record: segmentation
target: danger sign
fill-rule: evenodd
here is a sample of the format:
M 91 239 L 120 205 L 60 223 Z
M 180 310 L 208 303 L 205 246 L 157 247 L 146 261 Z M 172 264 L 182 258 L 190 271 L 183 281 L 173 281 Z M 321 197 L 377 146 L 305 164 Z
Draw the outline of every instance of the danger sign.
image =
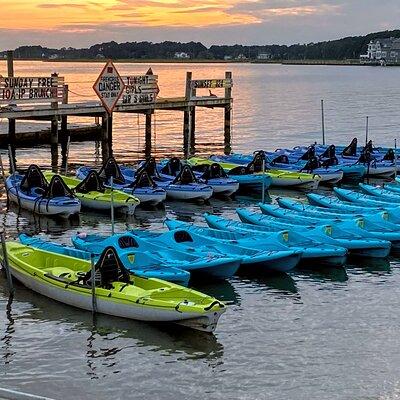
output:
M 123 92 L 124 92 L 125 85 L 122 79 L 114 65 L 110 60 L 105 66 L 100 74 L 93 87 L 94 90 L 100 99 L 103 105 L 107 111 L 111 114 Z

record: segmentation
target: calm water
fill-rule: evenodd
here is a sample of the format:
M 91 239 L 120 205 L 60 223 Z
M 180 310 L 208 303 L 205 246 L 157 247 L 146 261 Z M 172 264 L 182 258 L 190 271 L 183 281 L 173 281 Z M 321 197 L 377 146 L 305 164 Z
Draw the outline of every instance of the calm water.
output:
M 339 270 L 296 271 L 288 275 L 277 275 L 254 278 L 241 276 L 219 284 L 196 283 L 196 288 L 225 300 L 230 306 L 213 336 L 187 330 L 179 330 L 100 316 L 93 322 L 91 315 L 50 301 L 17 285 L 17 294 L 9 307 L 5 281 L 0 281 L 0 387 L 12 388 L 61 399 L 86 398 L 93 399 L 134 398 L 184 399 L 189 398 L 240 399 L 400 399 L 400 338 L 399 334 L 400 280 L 399 259 L 377 262 L 363 261 Z M 234 75 L 234 151 L 251 151 L 259 147 L 272 149 L 320 140 L 319 99 L 325 98 L 328 137 L 337 142 L 346 142 L 353 136 L 363 137 L 365 115 L 371 115 L 371 136 L 381 145 L 391 145 L 398 132 L 400 101 L 400 90 L 397 85 L 400 69 L 378 68 L 229 65 Z M 6 208 L 4 190 L 0 199 L 4 211 L 0 217 L 11 238 L 20 232 L 39 233 L 50 239 L 68 244 L 70 235 L 79 231 L 110 232 L 109 218 L 96 214 L 84 214 L 77 220 L 63 223 Z M 138 227 L 164 229 L 162 223 L 166 216 L 202 223 L 201 213 L 212 212 L 234 217 L 237 205 L 254 206 L 259 197 L 244 193 L 231 201 L 213 200 L 204 205 L 169 202 L 161 209 L 139 209 L 135 216 L 127 220 L 117 219 L 117 230 Z M 101 66 L 97 64 L 52 64 L 32 63 L 16 64 L 18 75 L 33 75 L 58 71 L 67 78 L 73 91 L 91 97 L 91 85 Z M 185 71 L 190 68 L 196 77 L 220 77 L 228 66 L 226 65 L 154 65 L 152 70 L 160 76 L 161 96 L 182 95 Z M 142 155 L 143 120 L 139 120 L 140 136 L 136 117 L 117 116 L 114 134 L 114 148 L 117 158 L 132 163 Z M 223 139 L 222 114 L 217 110 L 208 110 L 197 114 L 198 149 L 205 154 L 220 151 Z M 157 155 L 163 156 L 180 153 L 182 130 L 181 115 L 176 112 L 157 115 Z M 96 150 L 93 143 L 74 144 L 70 145 L 72 163 L 95 162 Z M 18 149 L 17 158 L 22 165 L 34 160 L 49 166 L 49 149 L 44 147 L 33 150 Z M 120 65 L 121 73 L 139 73 L 147 70 L 145 65 Z M 81 97 L 71 95 L 72 101 L 80 101 Z M 0 74 L 5 72 L 4 62 L 0 67 Z M 301 193 L 292 192 L 292 196 L 303 197 Z M 270 197 L 283 193 L 274 191 Z

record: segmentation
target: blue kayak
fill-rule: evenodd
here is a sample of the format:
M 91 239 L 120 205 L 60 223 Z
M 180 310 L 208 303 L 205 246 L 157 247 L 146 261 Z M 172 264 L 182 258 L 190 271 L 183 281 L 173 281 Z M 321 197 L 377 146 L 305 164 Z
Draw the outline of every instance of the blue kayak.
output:
M 5 187 L 9 201 L 18 205 L 18 207 L 29 210 L 37 214 L 51 216 L 55 216 L 68 217 L 79 212 L 81 208 L 81 202 L 74 195 L 58 175 L 54 175 L 49 183 L 45 178 L 39 167 L 32 164 L 24 175 L 14 174 L 8 177 L 5 182 Z
M 393 251 L 397 253 L 400 249 L 400 231 L 392 229 L 389 227 L 383 227 L 367 220 L 361 218 L 354 220 L 322 220 L 318 218 L 304 217 L 298 217 L 293 215 L 292 217 L 288 217 L 289 223 L 300 226 L 316 227 L 328 223 L 333 226 L 335 226 L 351 234 L 354 234 L 364 238 L 387 240 L 391 242 Z M 272 226 L 280 221 L 284 221 L 287 219 L 278 218 L 273 216 L 265 215 L 249 211 L 245 209 L 241 209 L 237 211 L 241 220 L 245 222 L 250 223 L 267 226 Z
M 213 194 L 213 190 L 211 186 L 198 181 L 198 180 L 189 166 L 185 166 L 179 174 L 175 178 L 164 177 L 158 172 L 157 165 L 154 158 L 151 157 L 141 164 L 137 170 L 130 168 L 121 166 L 120 169 L 125 180 L 133 182 L 138 174 L 144 171 L 150 176 L 157 185 L 165 190 L 168 198 L 175 200 L 185 200 L 189 201 L 194 200 L 208 200 Z
M 396 195 L 396 192 L 388 190 L 385 188 L 360 183 L 359 186 L 363 192 L 374 197 L 378 200 L 385 201 L 393 203 L 399 203 L 400 206 L 400 193 Z
M 101 254 L 103 249 L 111 245 L 120 252 L 131 252 L 135 250 L 145 252 L 156 258 L 164 265 L 188 271 L 193 275 L 203 275 L 219 279 L 224 279 L 234 275 L 240 266 L 241 259 L 237 257 L 223 257 L 214 253 L 184 252 L 180 251 L 176 248 L 170 246 L 160 245 L 152 240 L 146 239 L 130 232 L 120 234 L 116 234 L 112 236 L 90 235 L 80 234 L 72 237 L 72 242 L 76 248 L 97 254 Z
M 153 243 L 193 254 L 216 254 L 225 257 L 238 257 L 241 261 L 241 267 L 245 267 L 247 271 L 263 268 L 269 268 L 273 263 L 274 257 L 279 263 L 278 259 L 283 254 L 277 251 L 273 252 L 258 249 L 243 247 L 239 243 L 233 244 L 208 238 L 188 231 L 184 229 L 178 229 L 173 231 L 163 233 L 144 231 L 134 231 L 134 234 L 138 234 L 143 237 L 148 238 Z M 288 249 L 283 255 L 286 259 L 295 256 L 297 264 L 299 260 L 299 254 Z
M 395 216 L 400 216 L 400 208 L 395 206 L 385 204 L 364 205 L 357 204 L 350 202 L 341 200 L 336 197 L 322 195 L 314 193 L 307 194 L 307 198 L 310 204 L 317 206 L 331 209 L 335 210 L 356 212 L 361 214 L 365 211 L 369 213 L 370 212 L 385 210 L 390 210 Z
M 261 210 L 263 214 L 286 220 L 288 220 L 293 223 L 308 224 L 330 223 L 351 222 L 355 223 L 358 226 L 362 226 L 364 229 L 372 231 L 379 231 L 384 230 L 390 232 L 400 232 L 400 227 L 396 220 L 389 221 L 389 215 L 385 212 L 375 214 L 363 215 L 335 215 L 330 213 L 314 211 L 312 216 L 302 210 L 300 211 L 280 207 L 279 205 L 259 204 Z
M 229 177 L 222 167 L 216 163 L 211 164 L 203 164 L 194 166 L 194 165 L 189 164 L 199 183 L 203 183 L 212 187 L 214 195 L 232 196 L 239 188 L 239 184 L 238 180 Z M 181 174 L 186 164 L 185 164 L 177 157 L 170 158 L 172 159 L 162 161 L 157 167 L 160 177 L 166 179 L 173 180 L 180 174 Z
M 290 248 L 302 251 L 302 260 L 301 264 L 310 267 L 326 266 L 331 267 L 343 266 L 346 260 L 347 250 L 339 245 L 331 238 L 327 237 L 324 241 L 320 239 L 320 234 L 315 229 L 316 239 L 310 233 L 314 227 L 309 230 L 302 228 L 300 234 L 300 229 L 296 230 L 290 225 L 276 223 L 275 225 L 267 226 L 256 225 L 227 219 L 214 215 L 206 214 L 205 217 L 207 224 L 214 229 L 244 233 L 251 236 L 259 236 L 264 240 L 271 242 L 277 239 Z M 249 240 L 255 240 L 255 237 L 250 237 Z M 301 234 L 305 232 L 307 236 Z M 240 209 L 238 213 L 240 217 Z M 321 236 L 325 235 L 322 232 Z
M 118 248 L 118 254 L 122 262 L 127 269 L 137 275 L 142 277 L 162 279 L 168 281 L 173 282 L 180 285 L 187 286 L 190 278 L 190 273 L 181 269 L 170 267 L 162 264 L 159 259 L 149 253 L 138 251 L 127 248 L 124 249 Z M 56 243 L 43 240 L 38 237 L 31 237 L 22 233 L 19 237 L 21 243 L 27 245 L 47 251 L 85 260 L 90 260 L 92 253 Z M 96 262 L 100 255 L 98 252 L 94 258 Z
M 291 250 L 279 243 L 270 243 L 266 240 L 260 247 L 260 240 L 255 244 L 253 240 L 249 240 L 246 235 L 227 232 L 222 232 L 219 230 L 197 226 L 196 225 L 175 220 L 166 220 L 167 227 L 174 232 L 174 238 L 179 235 L 184 237 L 186 231 L 187 238 L 197 249 L 206 251 L 210 248 L 226 254 L 234 254 L 242 257 L 241 270 L 245 270 L 253 273 L 269 271 L 289 272 L 298 264 L 301 258 L 302 252 L 298 250 Z
M 344 218 L 348 219 L 360 217 L 376 218 L 377 224 L 383 220 L 396 224 L 400 224 L 400 214 L 392 211 L 392 209 L 373 209 L 357 207 L 346 209 L 348 208 L 341 209 L 321 207 L 304 203 L 287 198 L 278 198 L 277 201 L 281 207 L 300 212 L 308 216 L 327 218 L 329 217 L 336 218 Z
M 381 207 L 389 207 L 400 206 L 400 201 L 394 201 L 386 199 L 379 197 L 368 195 L 358 192 L 346 189 L 338 188 L 336 187 L 332 189 L 339 199 L 343 200 L 359 205 L 363 206 L 376 207 L 374 208 Z

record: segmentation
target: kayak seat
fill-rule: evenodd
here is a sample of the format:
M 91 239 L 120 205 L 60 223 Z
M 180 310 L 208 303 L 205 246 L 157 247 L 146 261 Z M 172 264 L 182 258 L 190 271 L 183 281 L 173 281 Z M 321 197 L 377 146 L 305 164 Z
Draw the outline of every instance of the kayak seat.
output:
M 113 182 L 117 184 L 125 184 L 125 179 L 114 157 L 110 157 L 104 164 L 98 173 L 99 177 L 105 181 L 108 181 L 111 177 L 113 178 Z
M 134 181 L 130 184 L 129 184 L 128 188 L 134 189 L 141 188 L 156 188 L 157 186 L 156 184 L 149 174 L 146 170 L 143 169 L 139 171 L 138 172 Z
M 175 157 L 172 157 L 161 170 L 162 173 L 165 174 L 175 176 L 175 177 L 181 172 L 182 168 L 181 162 L 179 158 Z
M 47 181 L 39 167 L 33 164 L 29 166 L 27 171 L 23 177 L 21 181 L 20 188 L 26 191 L 28 191 L 34 187 L 41 188 L 44 190 L 46 189 L 48 185 Z
M 215 163 L 213 163 L 206 168 L 201 178 L 202 179 L 206 181 L 210 179 L 216 179 L 227 178 L 227 175 L 223 169 L 219 164 Z
M 92 170 L 93 171 L 90 171 L 86 178 L 82 181 L 75 187 L 75 191 L 79 193 L 99 192 L 104 193 L 105 189 L 105 188 L 100 179 L 99 175 L 96 171 Z
M 153 177 L 159 179 L 160 177 L 159 173 L 157 169 L 157 165 L 154 157 L 150 157 L 146 159 L 146 160 L 137 170 L 135 174 L 135 178 L 136 177 L 143 171 L 145 171 L 150 175 L 148 176 Z
M 187 185 L 192 183 L 196 183 L 198 181 L 197 180 L 190 166 L 189 165 L 185 165 L 182 169 L 178 175 L 173 181 L 172 183 L 175 184 Z
M 190 234 L 186 231 L 180 230 L 181 231 L 176 231 L 174 234 L 174 238 L 177 243 L 192 242 L 193 242 L 193 239 Z
M 138 248 L 139 246 L 136 240 L 131 236 L 123 236 L 118 239 L 118 244 L 121 249 L 134 248 Z
M 102 288 L 111 289 L 113 286 L 113 282 L 122 282 L 128 284 L 130 283 L 130 273 L 124 266 L 117 254 L 115 249 L 112 246 L 105 248 L 98 261 L 95 266 L 95 285 Z M 91 285 L 91 271 L 90 269 L 82 279 L 84 284 Z
M 60 176 L 58 175 L 54 175 L 51 180 L 43 196 L 49 199 L 57 197 L 74 197 L 73 193 L 72 192 L 67 186 Z

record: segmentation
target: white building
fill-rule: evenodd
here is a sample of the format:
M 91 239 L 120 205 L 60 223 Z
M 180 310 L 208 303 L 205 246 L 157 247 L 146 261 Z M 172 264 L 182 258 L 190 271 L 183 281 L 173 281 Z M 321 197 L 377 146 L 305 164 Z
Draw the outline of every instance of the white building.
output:
M 387 38 L 371 40 L 368 45 L 367 54 L 360 55 L 360 63 L 372 63 L 391 64 L 395 64 L 400 63 L 400 38 L 395 38 Z
M 174 58 L 179 59 L 189 59 L 190 57 L 190 55 L 185 52 L 176 52 L 174 56 Z
M 270 60 L 272 57 L 273 56 L 269 53 L 259 53 L 257 57 L 258 60 Z

